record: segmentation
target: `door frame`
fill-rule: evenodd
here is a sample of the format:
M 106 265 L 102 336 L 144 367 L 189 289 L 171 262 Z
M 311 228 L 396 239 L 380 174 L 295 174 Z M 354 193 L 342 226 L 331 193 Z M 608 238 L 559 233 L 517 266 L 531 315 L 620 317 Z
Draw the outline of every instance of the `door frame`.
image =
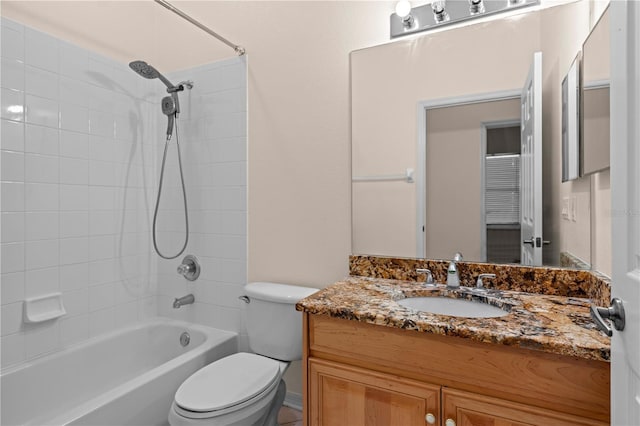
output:
M 517 89 L 466 95 L 457 97 L 449 97 L 417 102 L 417 123 L 418 127 L 417 132 L 418 137 L 417 144 L 417 161 L 415 178 L 416 184 L 416 257 L 425 258 L 425 248 L 426 190 L 426 158 L 427 130 L 428 126 L 426 114 L 429 109 L 458 106 L 495 101 L 515 99 L 520 99 L 522 90 Z

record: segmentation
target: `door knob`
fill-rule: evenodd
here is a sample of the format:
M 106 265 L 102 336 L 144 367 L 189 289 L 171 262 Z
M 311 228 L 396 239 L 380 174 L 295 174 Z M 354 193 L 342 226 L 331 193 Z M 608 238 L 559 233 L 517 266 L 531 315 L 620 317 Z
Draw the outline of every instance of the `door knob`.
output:
M 435 424 L 436 418 L 432 413 L 428 413 L 425 417 L 426 422 L 429 424 Z
M 450 418 L 445 421 L 445 426 L 456 426 L 456 424 L 455 420 L 454 420 Z
M 533 237 L 532 236 L 529 240 L 525 240 L 524 239 L 523 244 L 529 244 L 534 247 L 535 245 L 535 238 Z
M 591 304 L 590 311 L 591 317 L 597 325 L 597 327 L 611 337 L 613 333 L 611 327 L 603 319 L 609 319 L 613 324 L 616 330 L 623 331 L 625 327 L 625 313 L 622 301 L 618 298 L 611 299 L 611 307 L 599 307 Z

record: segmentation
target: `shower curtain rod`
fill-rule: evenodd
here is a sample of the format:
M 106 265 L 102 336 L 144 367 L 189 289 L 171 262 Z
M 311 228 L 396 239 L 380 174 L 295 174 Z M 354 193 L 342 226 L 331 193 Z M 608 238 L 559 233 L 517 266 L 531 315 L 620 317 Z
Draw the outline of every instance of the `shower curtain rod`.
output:
M 153 0 L 157 3 L 174 13 L 186 20 L 230 47 L 240 56 L 244 55 L 246 53 L 244 48 L 231 42 L 210 29 L 183 12 L 172 5 L 168 1 L 162 0 Z

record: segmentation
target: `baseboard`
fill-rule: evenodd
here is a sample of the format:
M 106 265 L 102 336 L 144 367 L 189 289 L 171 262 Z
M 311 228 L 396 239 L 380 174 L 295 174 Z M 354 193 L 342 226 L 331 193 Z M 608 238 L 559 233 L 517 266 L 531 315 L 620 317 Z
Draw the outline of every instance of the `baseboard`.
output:
M 302 395 L 296 393 L 288 392 L 287 391 L 283 405 L 297 410 L 302 411 L 303 402 L 302 399 Z

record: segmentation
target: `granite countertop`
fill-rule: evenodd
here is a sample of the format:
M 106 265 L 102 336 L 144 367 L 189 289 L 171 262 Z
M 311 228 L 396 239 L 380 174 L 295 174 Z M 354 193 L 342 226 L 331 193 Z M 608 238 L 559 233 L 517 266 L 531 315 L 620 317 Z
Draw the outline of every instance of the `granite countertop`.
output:
M 610 361 L 610 338 L 596 328 L 589 314 L 590 299 L 528 293 L 515 291 L 488 289 L 482 292 L 465 287 L 453 291 L 443 285 L 427 286 L 420 282 L 353 276 L 336 283 L 298 302 L 295 309 L 309 313 L 422 332 L 465 338 L 487 343 L 500 344 L 599 361 Z M 453 297 L 486 302 L 508 311 L 508 315 L 495 318 L 465 318 L 419 312 L 401 306 L 396 301 L 407 297 L 438 296 Z

